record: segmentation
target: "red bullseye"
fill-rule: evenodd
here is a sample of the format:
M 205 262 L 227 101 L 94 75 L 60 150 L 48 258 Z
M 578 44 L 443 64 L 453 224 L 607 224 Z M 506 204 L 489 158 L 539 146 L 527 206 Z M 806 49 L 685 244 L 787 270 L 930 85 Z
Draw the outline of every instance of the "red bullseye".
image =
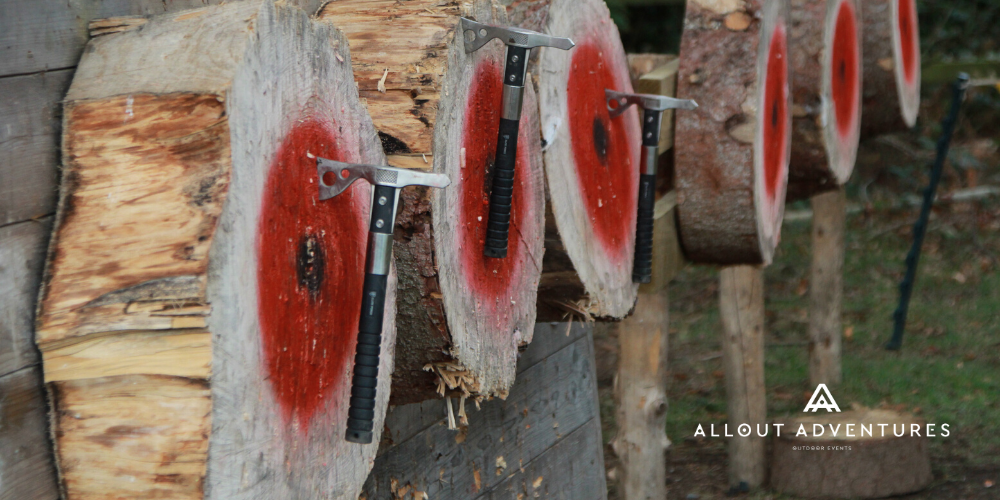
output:
M 258 263 L 257 276 L 259 316 L 266 373 L 286 423 L 296 422 L 304 433 L 316 412 L 324 406 L 332 391 L 342 383 L 356 340 L 360 309 L 366 235 L 364 207 L 357 185 L 334 199 L 317 202 L 316 160 L 306 154 L 339 160 L 334 133 L 313 118 L 296 125 L 286 137 L 270 167 L 264 191 L 257 238 Z
M 584 204 L 596 238 L 608 256 L 617 261 L 627 258 L 629 237 L 635 226 L 637 192 L 638 188 L 638 159 L 631 157 L 630 144 L 639 144 L 640 137 L 630 137 L 625 124 L 631 117 L 625 116 L 611 120 L 605 104 L 605 89 L 624 91 L 603 55 L 612 53 L 591 42 L 584 42 L 573 50 L 567 93 L 567 102 L 572 148 Z
M 515 168 L 515 183 L 511 211 L 511 223 L 509 233 L 508 254 L 506 258 L 489 258 L 483 255 L 488 217 L 490 185 L 485 171 L 494 158 L 497 143 L 502 95 L 502 68 L 494 61 L 482 61 L 476 68 L 465 114 L 465 124 L 462 143 L 465 152 L 464 163 L 461 167 L 461 213 L 457 214 L 463 271 L 469 288 L 488 310 L 494 310 L 497 304 L 508 305 L 512 278 L 518 275 L 523 259 L 519 235 L 529 202 L 524 183 L 530 167 L 526 153 L 528 141 L 524 127 L 520 128 L 518 153 Z
M 856 15 L 853 5 L 847 1 L 843 1 L 839 7 L 834 32 L 831 65 L 831 94 L 834 105 L 836 129 L 841 140 L 847 140 L 856 126 L 858 118 L 858 105 L 860 97 L 859 72 L 859 51 L 857 34 Z
M 918 21 L 915 0 L 898 0 L 898 21 L 902 63 L 904 78 L 908 84 L 914 84 L 916 79 L 916 71 L 919 58 L 917 35 L 917 31 Z
M 764 171 L 765 188 L 768 199 L 773 202 L 787 162 L 788 128 L 788 73 L 786 31 L 783 24 L 778 24 L 772 33 L 768 52 L 763 114 L 763 156 L 762 160 Z

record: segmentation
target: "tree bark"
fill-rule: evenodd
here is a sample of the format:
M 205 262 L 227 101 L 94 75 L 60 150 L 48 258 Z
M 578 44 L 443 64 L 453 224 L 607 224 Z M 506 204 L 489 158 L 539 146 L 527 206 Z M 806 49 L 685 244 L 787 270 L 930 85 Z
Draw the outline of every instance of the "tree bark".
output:
M 377 445 L 354 445 L 344 440 L 352 356 L 357 333 L 370 187 L 360 182 L 335 200 L 317 202 L 315 156 L 369 164 L 385 162 L 375 130 L 355 90 L 347 41 L 334 27 L 315 22 L 299 9 L 266 1 L 232 3 L 153 18 L 141 26 L 92 39 L 82 59 L 65 102 L 61 196 L 40 302 L 36 336 L 53 405 L 52 431 L 62 484 L 69 498 L 288 498 L 317 495 L 354 498 L 370 469 Z M 390 275 L 381 349 L 375 424 L 376 443 L 387 404 L 394 338 L 394 277 Z
M 726 384 L 728 423 L 730 429 L 738 430 L 741 424 L 749 424 L 753 432 L 747 437 L 738 436 L 729 439 L 729 456 L 728 477 L 731 486 L 739 486 L 743 483 L 750 487 L 758 487 L 765 481 L 767 470 L 765 451 L 765 440 L 757 434 L 758 427 L 766 426 L 766 405 L 764 375 L 764 302 L 763 269 L 753 266 L 732 266 L 722 268 L 720 272 L 720 312 L 723 328 L 722 350 Z
M 667 394 L 669 303 L 667 290 L 654 293 L 642 293 L 638 296 L 634 314 L 618 324 L 619 356 L 618 373 L 614 384 L 618 430 L 612 445 L 622 464 L 621 482 L 624 487 L 624 500 L 666 499 L 666 451 L 670 444 L 665 428 L 668 405 Z
M 550 5 L 546 30 L 550 35 L 573 38 L 577 46 L 569 51 L 550 48 L 541 49 L 539 89 L 542 114 L 541 120 L 549 198 L 557 234 L 551 234 L 558 244 L 547 245 L 544 278 L 558 278 L 562 286 L 584 291 L 576 307 L 590 316 L 620 318 L 630 313 L 638 288 L 631 281 L 638 196 L 640 132 L 638 113 L 634 108 L 614 120 L 609 117 L 604 96 L 605 89 L 632 92 L 628 65 L 618 32 L 604 3 L 599 0 L 553 0 Z
M 779 239 L 786 190 L 791 132 L 791 106 L 788 82 L 787 32 L 788 4 L 783 0 L 765 2 L 757 0 L 747 2 L 692 0 L 687 6 L 678 80 L 678 97 L 693 99 L 700 103 L 697 110 L 676 114 L 676 177 L 678 196 L 678 219 L 682 245 L 689 260 L 702 263 L 728 264 L 768 264 Z
M 915 0 L 868 0 L 862 2 L 864 81 L 862 100 L 863 105 L 861 131 L 863 137 L 870 137 L 904 130 L 914 126 L 919 112 L 921 75 L 918 22 Z
M 928 486 L 934 480 L 930 465 L 926 422 L 921 419 L 887 410 L 865 410 L 815 414 L 783 420 L 781 436 L 773 439 L 773 463 L 770 482 L 777 491 L 798 497 L 819 498 L 884 498 L 918 491 Z M 823 426 L 822 435 L 815 436 L 813 424 Z M 941 427 L 934 427 L 933 434 L 943 435 Z M 800 426 L 804 426 L 805 435 L 796 435 Z M 920 430 L 917 435 L 910 435 L 914 427 Z M 877 424 L 887 424 L 883 429 Z
M 809 343 L 810 375 L 810 386 L 821 384 L 834 385 L 841 383 L 841 354 L 842 322 L 841 315 L 843 291 L 844 231 L 846 212 L 846 198 L 843 188 L 812 197 L 813 220 L 812 237 L 812 259 L 810 277 Z
M 393 404 L 413 403 L 437 396 L 440 388 L 478 397 L 503 396 L 514 380 L 517 350 L 531 341 L 542 260 L 545 205 L 538 126 L 538 106 L 532 89 L 527 89 L 519 131 L 517 164 L 508 257 L 501 259 L 483 257 L 492 164 L 498 133 L 505 52 L 502 43 L 493 41 L 472 54 L 466 54 L 459 26 L 460 15 L 489 24 L 506 25 L 504 7 L 490 0 L 470 2 L 418 0 L 403 3 L 392 0 L 342 0 L 326 4 L 317 17 L 343 29 L 351 47 L 355 78 L 391 165 L 445 172 L 453 182 L 447 190 L 408 190 L 399 216 L 394 248 L 399 275 L 398 324 L 408 334 L 400 336 L 393 380 Z M 441 385 L 440 369 L 460 372 L 460 386 Z
M 835 189 L 846 182 L 853 171 L 860 134 L 862 73 L 861 32 L 858 1 L 854 0 L 792 0 L 789 61 L 792 72 L 793 132 L 787 201 L 806 199 L 815 194 Z

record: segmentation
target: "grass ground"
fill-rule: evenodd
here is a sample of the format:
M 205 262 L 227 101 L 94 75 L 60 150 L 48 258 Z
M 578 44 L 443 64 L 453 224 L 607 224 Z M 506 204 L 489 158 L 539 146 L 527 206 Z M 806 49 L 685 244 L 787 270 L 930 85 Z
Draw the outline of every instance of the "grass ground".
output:
M 962 204 L 940 202 L 933 213 L 914 293 L 902 352 L 887 352 L 882 347 L 891 334 L 892 320 L 917 207 L 901 205 L 906 193 L 918 193 L 926 178 L 918 137 L 910 136 L 866 146 L 855 180 L 848 187 L 849 203 L 861 208 L 847 218 L 843 316 L 843 385 L 831 389 L 840 406 L 888 407 L 917 414 L 931 422 L 951 424 L 952 436 L 930 441 L 935 484 L 928 490 L 905 499 L 1000 499 L 1000 485 L 987 488 L 989 482 L 1000 483 L 1000 255 L 1000 196 Z M 725 423 L 726 411 L 720 345 L 716 269 L 689 265 L 671 285 L 670 385 L 667 433 L 674 444 L 669 453 L 669 499 L 722 498 L 726 487 L 725 440 L 693 438 L 697 424 Z M 808 384 L 807 322 L 811 221 L 807 219 L 786 222 L 778 255 L 766 272 L 766 378 L 769 419 L 801 412 L 814 388 Z M 942 194 L 975 183 L 1000 185 L 1000 173 L 994 150 L 975 177 L 963 174 L 961 168 L 950 166 Z M 614 428 L 609 374 L 603 373 L 602 406 L 606 440 L 613 436 Z M 598 351 L 614 351 L 615 339 L 597 336 Z M 919 158 L 906 160 L 897 150 L 913 144 Z M 744 498 L 791 498 L 764 490 Z M 806 202 L 788 208 L 791 213 L 809 208 Z M 613 452 L 608 448 L 608 465 L 614 467 Z M 967 146 L 959 145 L 955 154 L 960 156 Z M 615 481 L 609 481 L 615 498 Z

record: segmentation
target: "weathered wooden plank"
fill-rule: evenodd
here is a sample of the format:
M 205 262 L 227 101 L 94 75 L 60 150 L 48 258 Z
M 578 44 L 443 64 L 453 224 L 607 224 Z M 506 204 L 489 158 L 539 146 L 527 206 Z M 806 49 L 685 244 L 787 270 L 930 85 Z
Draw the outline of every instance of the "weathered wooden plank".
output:
M 602 445 L 600 423 L 599 419 L 595 418 L 585 424 L 539 456 L 512 473 L 499 484 L 480 497 L 484 500 L 519 500 L 537 498 L 556 500 L 603 500 L 607 498 L 607 490 L 601 452 Z
M 0 5 L 0 76 L 31 73 L 75 66 L 88 38 L 88 25 L 91 20 L 110 17 L 138 15 L 152 15 L 200 7 L 224 2 L 217 0 L 77 0 L 68 2 L 61 0 L 4 0 Z M 313 13 L 323 2 L 316 0 L 297 0 L 288 3 L 300 6 L 308 12 Z
M 447 417 L 446 404 L 441 398 L 420 403 L 390 407 L 386 417 L 386 424 L 378 454 L 383 455 L 390 452 L 393 447 L 408 440 L 420 432 L 434 425 L 443 424 Z M 556 352 L 584 337 L 591 331 L 592 327 L 582 322 L 567 323 L 548 322 L 535 324 L 533 341 L 521 355 L 518 361 L 517 371 L 519 375 Z
M 42 272 L 47 243 L 51 227 L 51 216 L 39 221 L 28 221 L 0 228 L 0 377 L 38 362 L 38 354 L 33 338 L 33 328 L 35 304 Z
M 598 416 L 592 337 L 586 335 L 520 373 L 506 401 L 495 400 L 483 403 L 480 411 L 468 402 L 469 426 L 467 431 L 449 431 L 442 421 L 424 429 L 379 457 L 363 491 L 367 499 L 395 498 L 406 487 L 412 493 L 423 492 L 435 499 L 466 499 L 481 496 L 575 431 Z M 603 472 L 603 458 L 594 463 Z M 600 458 L 599 447 L 590 456 Z M 546 345 L 533 343 L 531 347 L 540 348 Z
M 42 375 L 39 367 L 28 367 L 0 378 L 0 500 L 46 500 L 59 498 L 54 462 L 47 432 L 47 409 L 42 387 Z
M 61 109 L 60 102 L 68 87 L 72 76 L 71 69 L 46 73 L 0 79 L 0 141 L 0 224 L 7 224 L 54 212 L 57 195 L 59 118 Z M 0 25 L 5 22 L 0 13 Z

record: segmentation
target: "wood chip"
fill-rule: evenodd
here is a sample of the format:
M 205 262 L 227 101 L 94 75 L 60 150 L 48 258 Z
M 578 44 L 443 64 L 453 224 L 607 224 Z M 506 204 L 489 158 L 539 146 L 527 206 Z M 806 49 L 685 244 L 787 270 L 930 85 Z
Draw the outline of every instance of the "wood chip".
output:
M 384 72 L 377 86 L 377 90 L 382 93 L 386 93 L 385 81 L 386 81 L 388 73 L 388 68 L 385 68 Z
M 752 19 L 747 13 L 740 11 L 736 12 L 733 12 L 727 15 L 724 20 L 724 24 L 727 29 L 734 31 L 744 31 L 750 26 Z

